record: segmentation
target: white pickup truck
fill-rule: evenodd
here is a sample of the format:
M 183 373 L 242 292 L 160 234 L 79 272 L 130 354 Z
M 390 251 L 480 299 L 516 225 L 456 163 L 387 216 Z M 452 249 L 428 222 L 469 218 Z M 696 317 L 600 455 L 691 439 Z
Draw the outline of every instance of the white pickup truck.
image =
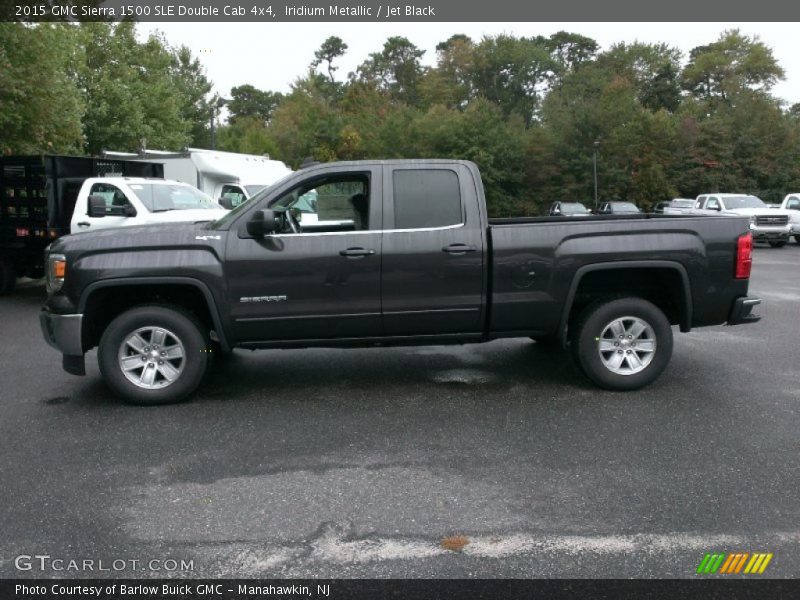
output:
M 212 200 L 209 196 L 190 185 L 181 182 L 161 179 L 117 177 L 86 178 L 78 194 L 70 225 L 70 234 L 101 229 L 168 222 L 212 221 L 224 216 L 228 211 Z
M 773 247 L 784 247 L 789 240 L 791 231 L 790 220 L 790 211 L 778 209 L 773 209 L 756 196 L 744 194 L 718 193 L 698 195 L 692 214 L 723 215 L 738 215 L 750 217 L 750 230 L 755 241 L 766 241 Z
M 791 193 L 785 196 L 778 208 L 779 209 L 788 213 L 791 232 L 796 242 L 800 245 L 800 192 L 796 193 Z

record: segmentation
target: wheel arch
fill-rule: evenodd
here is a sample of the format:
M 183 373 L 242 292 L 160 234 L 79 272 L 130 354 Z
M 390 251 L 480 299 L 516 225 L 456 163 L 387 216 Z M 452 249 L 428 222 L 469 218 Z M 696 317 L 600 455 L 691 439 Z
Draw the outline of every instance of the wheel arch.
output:
M 577 269 L 569 288 L 562 311 L 558 332 L 559 338 L 562 344 L 566 344 L 566 331 L 571 319 L 588 303 L 580 298 L 581 291 L 592 293 L 595 299 L 608 295 L 622 294 L 643 297 L 649 300 L 667 314 L 670 321 L 679 325 L 680 331 L 687 332 L 691 330 L 692 316 L 692 302 L 689 276 L 683 264 L 672 261 L 626 261 L 598 263 L 585 265 Z M 649 275 L 646 285 L 631 293 L 633 288 L 622 286 L 617 291 L 615 283 L 620 276 L 630 276 L 636 270 Z M 642 290 L 657 291 L 651 286 L 665 274 L 675 282 L 680 282 L 680 290 L 671 290 L 671 293 L 648 297 Z M 606 290 L 595 286 L 599 276 L 607 273 L 615 276 Z
M 98 281 L 88 285 L 81 295 L 77 311 L 84 315 L 82 337 L 82 343 L 85 350 L 95 346 L 106 327 L 123 310 L 147 303 L 151 303 L 180 306 L 192 312 L 209 330 L 213 330 L 219 343 L 224 351 L 229 351 L 230 347 L 222 323 L 216 301 L 207 285 L 202 281 L 188 277 L 142 277 L 138 278 L 118 278 Z M 117 302 L 112 311 L 111 302 Z

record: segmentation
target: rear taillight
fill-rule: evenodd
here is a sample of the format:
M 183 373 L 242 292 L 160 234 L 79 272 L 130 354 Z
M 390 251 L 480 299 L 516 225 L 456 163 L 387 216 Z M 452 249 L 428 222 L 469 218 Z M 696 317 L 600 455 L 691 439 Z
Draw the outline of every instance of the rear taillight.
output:
M 752 265 L 752 252 L 753 242 L 751 233 L 747 233 L 738 237 L 737 248 L 736 261 L 735 278 L 740 279 L 747 279 L 750 277 Z

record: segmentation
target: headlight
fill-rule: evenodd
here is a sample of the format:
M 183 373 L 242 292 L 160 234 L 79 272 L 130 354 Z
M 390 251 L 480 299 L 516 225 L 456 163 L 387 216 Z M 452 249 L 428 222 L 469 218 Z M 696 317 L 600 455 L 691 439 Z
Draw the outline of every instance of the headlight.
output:
M 751 216 L 750 219 L 750 223 L 754 225 L 757 223 L 757 216 Z
M 64 255 L 60 254 L 49 254 L 46 267 L 47 272 L 46 283 L 46 288 L 49 294 L 59 291 L 63 285 L 66 273 L 66 259 Z

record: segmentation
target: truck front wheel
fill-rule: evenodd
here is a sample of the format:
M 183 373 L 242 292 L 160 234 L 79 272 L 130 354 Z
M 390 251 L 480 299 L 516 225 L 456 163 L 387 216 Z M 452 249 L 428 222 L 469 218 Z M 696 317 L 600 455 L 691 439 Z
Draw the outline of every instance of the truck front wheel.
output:
M 632 390 L 640 388 L 656 380 L 666 367 L 671 357 L 673 345 L 672 331 L 668 320 L 662 311 L 653 304 L 640 298 L 623 298 L 614 300 L 596 303 L 586 308 L 571 329 L 571 348 L 575 361 L 587 376 L 598 386 L 613 390 Z
M 191 314 L 178 308 L 150 305 L 131 309 L 115 318 L 106 329 L 101 338 L 98 349 L 98 361 L 100 370 L 108 385 L 129 403 L 140 405 L 157 405 L 175 402 L 185 399 L 198 387 L 206 371 L 210 354 L 210 345 L 203 327 Z

